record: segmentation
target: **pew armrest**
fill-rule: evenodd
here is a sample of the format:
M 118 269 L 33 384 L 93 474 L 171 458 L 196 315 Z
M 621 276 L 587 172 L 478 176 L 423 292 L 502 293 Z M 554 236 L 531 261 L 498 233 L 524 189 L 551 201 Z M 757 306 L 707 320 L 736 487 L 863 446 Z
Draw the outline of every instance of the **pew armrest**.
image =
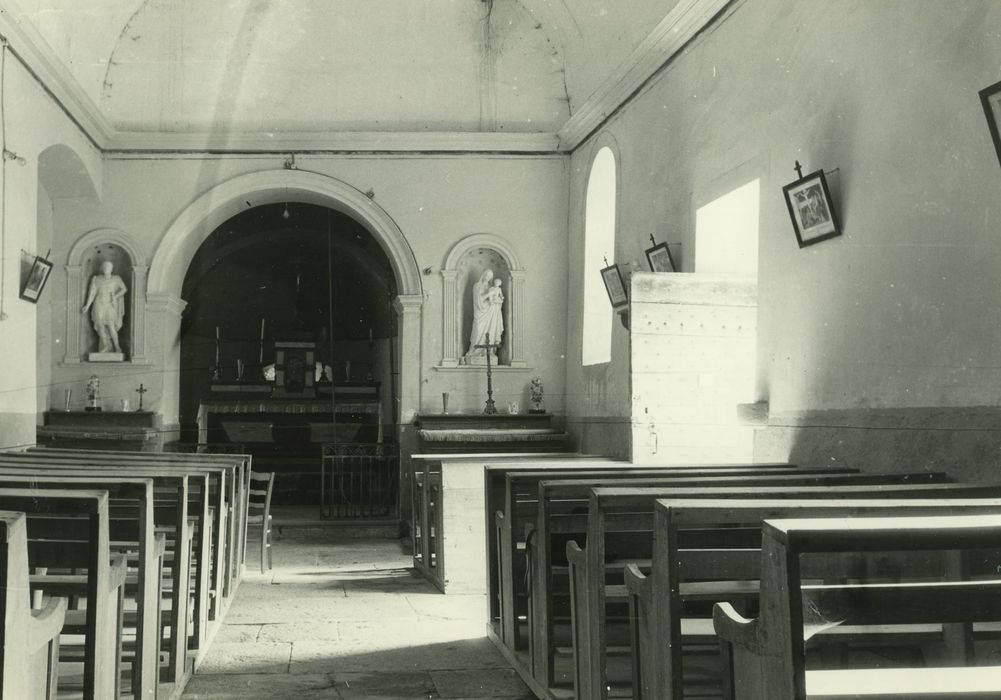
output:
M 68 602 L 66 598 L 58 597 L 49 599 L 45 607 L 41 610 L 32 612 L 32 620 L 28 636 L 28 646 L 32 653 L 44 647 L 51 641 L 59 635 L 64 625 Z
M 573 540 L 571 540 L 566 543 L 566 553 L 568 561 L 578 566 L 586 566 L 586 552 Z
M 113 591 L 124 585 L 126 581 L 127 571 L 127 558 L 123 555 L 116 555 L 111 558 L 111 563 L 109 569 L 109 590 Z
M 650 589 L 650 581 L 649 577 L 642 573 L 639 567 L 636 563 L 628 563 L 624 570 L 623 575 L 625 587 L 629 594 L 637 597 L 645 601 Z
M 730 603 L 722 602 L 715 604 L 713 610 L 713 624 L 715 632 L 721 640 L 734 645 L 755 654 L 762 654 L 762 647 L 758 634 L 758 620 L 745 618 L 738 613 Z

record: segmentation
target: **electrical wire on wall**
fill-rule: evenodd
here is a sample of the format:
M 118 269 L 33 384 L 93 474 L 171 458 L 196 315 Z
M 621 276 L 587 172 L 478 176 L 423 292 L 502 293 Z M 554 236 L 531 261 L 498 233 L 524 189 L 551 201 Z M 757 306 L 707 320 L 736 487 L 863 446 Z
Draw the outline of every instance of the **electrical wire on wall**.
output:
M 5 91 L 6 85 L 6 59 L 8 48 L 8 42 L 6 37 L 0 36 L 0 147 L 2 147 L 2 157 L 0 157 L 0 200 L 2 200 L 2 210 L 0 210 L 0 321 L 7 320 L 7 315 L 5 310 L 6 292 L 7 249 L 6 242 L 6 224 L 7 202 L 6 175 L 8 156 L 6 133 Z

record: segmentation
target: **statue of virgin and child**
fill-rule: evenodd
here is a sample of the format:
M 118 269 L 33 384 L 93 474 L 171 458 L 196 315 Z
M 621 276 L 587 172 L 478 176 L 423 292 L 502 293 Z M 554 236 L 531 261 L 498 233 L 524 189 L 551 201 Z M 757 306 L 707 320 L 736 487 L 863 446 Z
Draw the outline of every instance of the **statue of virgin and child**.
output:
M 464 357 L 465 364 L 486 364 L 486 348 L 477 346 L 491 345 L 496 346 L 500 345 L 504 330 L 503 311 L 504 295 L 501 288 L 502 282 L 500 278 L 495 278 L 492 269 L 485 269 L 472 289 L 473 316 L 469 348 Z M 497 364 L 496 347 L 490 347 L 490 364 Z
M 113 274 L 113 262 L 105 260 L 100 266 L 100 273 L 91 277 L 86 301 L 82 308 L 83 313 L 90 311 L 91 321 L 99 339 L 98 353 L 122 353 L 118 335 L 123 325 L 125 309 L 124 298 L 128 289 L 120 276 Z

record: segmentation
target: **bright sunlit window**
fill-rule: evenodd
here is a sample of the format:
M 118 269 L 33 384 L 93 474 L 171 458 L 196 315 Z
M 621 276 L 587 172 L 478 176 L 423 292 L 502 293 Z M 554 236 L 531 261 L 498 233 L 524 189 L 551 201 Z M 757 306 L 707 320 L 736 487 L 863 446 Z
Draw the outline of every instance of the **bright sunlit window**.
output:
M 616 214 L 616 164 L 614 155 L 610 148 L 604 147 L 597 152 L 592 163 L 586 194 L 585 215 L 584 288 L 582 362 L 584 366 L 609 362 L 611 358 L 611 337 L 613 316 L 600 271 L 605 265 L 606 257 L 610 265 L 614 261 Z
M 731 274 L 757 276 L 758 257 L 759 209 L 759 180 L 754 180 L 699 208 L 696 214 L 695 271 L 701 273 Z

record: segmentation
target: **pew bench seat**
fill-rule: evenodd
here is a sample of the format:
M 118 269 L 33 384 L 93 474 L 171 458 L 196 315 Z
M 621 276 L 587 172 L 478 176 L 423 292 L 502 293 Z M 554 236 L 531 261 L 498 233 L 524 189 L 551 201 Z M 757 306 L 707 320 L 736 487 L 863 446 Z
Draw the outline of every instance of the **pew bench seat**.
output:
M 806 672 L 806 697 L 810 700 L 845 700 L 861 698 L 878 698 L 882 700 L 918 700 L 962 697 L 967 698 L 1001 698 L 1001 666 L 975 666 L 971 667 L 949 667 L 897 669 L 891 668 L 848 670 L 818 670 Z

